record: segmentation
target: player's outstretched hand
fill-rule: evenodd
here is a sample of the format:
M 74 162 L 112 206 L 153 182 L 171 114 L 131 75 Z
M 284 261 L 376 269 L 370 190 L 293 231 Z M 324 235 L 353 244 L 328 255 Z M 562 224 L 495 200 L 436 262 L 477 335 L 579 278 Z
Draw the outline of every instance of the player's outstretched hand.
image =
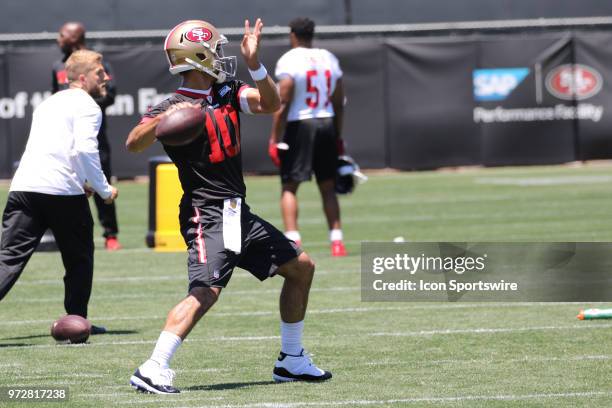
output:
M 111 186 L 111 196 L 108 198 L 104 200 L 104 203 L 108 205 L 112 204 L 117 198 L 118 196 L 118 189 L 113 186 Z
M 249 20 L 245 20 L 245 33 L 241 43 L 241 52 L 249 68 L 253 70 L 259 68 L 259 63 L 258 54 L 261 32 L 262 32 L 263 24 L 262 20 L 258 18 L 255 23 L 253 30 L 251 32 Z

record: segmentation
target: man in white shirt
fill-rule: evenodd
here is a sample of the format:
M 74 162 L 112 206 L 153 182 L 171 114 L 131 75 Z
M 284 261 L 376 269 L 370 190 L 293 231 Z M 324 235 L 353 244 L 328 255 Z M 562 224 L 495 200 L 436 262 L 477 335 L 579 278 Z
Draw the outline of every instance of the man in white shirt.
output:
M 87 196 L 95 191 L 109 204 L 117 198 L 117 189 L 109 184 L 101 169 L 98 148 L 97 136 L 101 122 L 101 110 L 92 97 L 104 96 L 108 76 L 103 68 L 101 54 L 87 50 L 81 50 L 73 53 L 66 63 L 67 76 L 70 83 L 69 89 L 56 93 L 41 103 L 34 112 L 31 128 L 26 148 L 10 187 L 9 194 L 2 220 L 2 235 L 0 243 L 0 300 L 7 294 L 19 277 L 47 228 L 51 229 L 60 250 L 65 270 L 64 282 L 65 290 L 64 306 L 67 313 L 87 317 L 87 307 L 92 287 L 94 246 L 93 237 L 93 222 Z M 93 326 L 92 335 L 104 332 L 104 328 Z
M 64 24 L 59 30 L 57 42 L 63 54 L 62 58 L 53 63 L 52 93 L 67 89 L 69 85 L 66 75 L 65 62 L 75 50 L 86 49 L 85 37 L 86 33 L 83 23 L 71 21 Z M 98 148 L 100 155 L 101 169 L 110 183 L 112 173 L 111 164 L 111 149 L 106 129 L 107 129 L 105 110 L 114 103 L 117 91 L 110 64 L 103 60 L 102 64 L 110 79 L 106 83 L 106 94 L 93 98 L 102 110 L 102 121 L 98 135 Z M 115 204 L 105 204 L 103 199 L 97 193 L 93 197 L 105 241 L 105 248 L 110 251 L 115 251 L 123 248 L 118 240 L 119 228 Z
M 341 70 L 337 58 L 325 49 L 311 48 L 315 25 L 313 21 L 307 18 L 295 18 L 289 25 L 291 29 L 290 38 L 292 49 L 284 54 L 277 63 L 275 74 L 278 80 L 282 108 L 274 115 L 269 144 L 269 154 L 274 163 L 280 168 L 282 186 L 281 207 L 286 236 L 300 245 L 301 241 L 297 220 L 298 210 L 297 191 L 301 182 L 310 180 L 313 171 L 317 181 L 329 230 L 332 256 L 346 256 L 340 219 L 340 211 L 335 189 L 335 180 L 338 156 L 343 153 L 343 143 L 341 137 L 344 95 Z

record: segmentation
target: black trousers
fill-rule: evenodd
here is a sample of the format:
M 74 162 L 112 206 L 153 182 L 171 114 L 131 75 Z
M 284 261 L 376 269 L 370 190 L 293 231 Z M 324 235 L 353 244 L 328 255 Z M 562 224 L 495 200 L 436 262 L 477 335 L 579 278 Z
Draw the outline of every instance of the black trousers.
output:
M 87 307 L 92 288 L 94 244 L 93 239 L 93 221 L 86 195 L 68 196 L 60 196 L 29 192 L 10 192 L 2 220 L 2 236 L 0 242 L 0 301 L 4 298 L 19 278 L 45 231 L 49 228 L 53 233 L 61 254 L 65 270 L 64 281 L 65 291 L 64 306 L 67 313 L 87 317 Z
M 110 237 L 116 237 L 119 231 L 116 213 L 116 208 L 114 202 L 111 204 L 105 204 L 103 199 L 96 193 L 94 196 L 94 200 L 98 215 L 98 218 L 103 229 L 103 235 L 105 238 Z M 103 172 L 110 184 L 112 174 L 111 169 L 110 148 L 107 141 L 99 140 L 100 161 Z

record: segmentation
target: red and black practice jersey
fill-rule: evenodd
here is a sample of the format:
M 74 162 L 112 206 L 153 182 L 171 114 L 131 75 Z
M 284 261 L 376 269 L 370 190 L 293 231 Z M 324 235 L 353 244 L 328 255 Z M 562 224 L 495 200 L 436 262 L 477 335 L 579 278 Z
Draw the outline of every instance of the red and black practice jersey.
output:
M 242 81 L 233 80 L 219 84 L 214 84 L 209 93 L 181 88 L 173 95 L 152 108 L 143 116 L 141 124 L 164 112 L 172 105 L 182 102 L 199 103 L 205 110 L 205 121 L 202 125 L 202 136 L 186 146 L 163 146 L 164 150 L 176 165 L 184 194 L 183 202 L 190 200 L 192 205 L 197 206 L 205 204 L 209 200 L 219 200 L 236 197 L 245 197 L 246 191 L 242 171 L 240 135 L 239 100 L 240 93 L 250 87 Z

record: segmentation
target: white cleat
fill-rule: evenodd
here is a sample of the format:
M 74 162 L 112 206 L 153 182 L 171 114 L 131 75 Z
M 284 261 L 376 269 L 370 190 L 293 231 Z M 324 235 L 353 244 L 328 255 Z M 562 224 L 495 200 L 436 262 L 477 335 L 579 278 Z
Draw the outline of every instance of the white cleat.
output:
M 303 348 L 299 355 L 291 355 L 281 352 L 275 364 L 273 372 L 273 379 L 277 382 L 304 381 L 312 381 L 310 382 L 324 381 L 332 378 L 332 374 L 330 372 L 322 370 L 314 365 L 310 356 Z
M 172 394 L 181 393 L 178 389 L 173 387 L 172 383 L 175 376 L 175 372 L 168 368 L 162 369 L 156 361 L 148 360 L 140 366 L 130 378 L 130 384 L 138 391 L 146 393 L 163 394 Z

